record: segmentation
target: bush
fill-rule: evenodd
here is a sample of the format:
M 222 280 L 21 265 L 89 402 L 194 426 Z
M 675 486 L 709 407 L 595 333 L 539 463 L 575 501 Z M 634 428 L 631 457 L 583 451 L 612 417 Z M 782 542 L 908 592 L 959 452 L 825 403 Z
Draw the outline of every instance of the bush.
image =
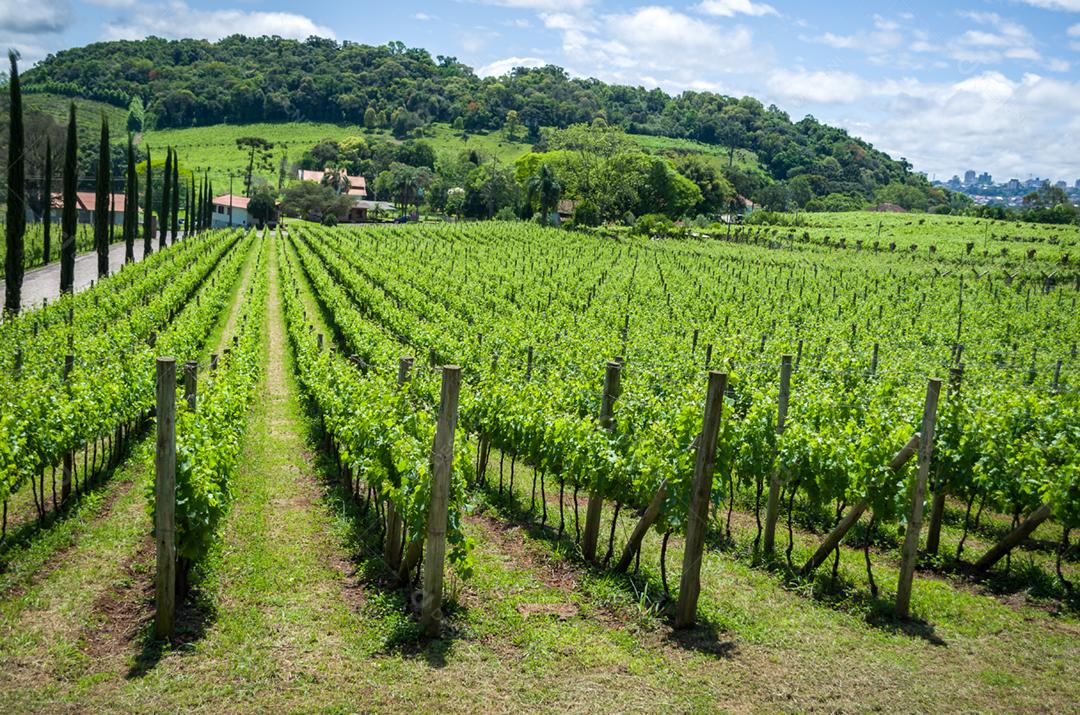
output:
M 581 201 L 575 208 L 573 214 L 573 223 L 578 226 L 597 226 L 600 222 L 599 211 L 595 205 L 588 201 Z
M 504 206 L 498 210 L 494 217 L 495 220 L 504 221 L 512 221 L 517 219 L 517 215 L 511 206 Z
M 336 216 L 332 214 L 327 214 L 322 217 L 321 224 L 325 226 L 335 226 L 338 224 L 338 220 Z

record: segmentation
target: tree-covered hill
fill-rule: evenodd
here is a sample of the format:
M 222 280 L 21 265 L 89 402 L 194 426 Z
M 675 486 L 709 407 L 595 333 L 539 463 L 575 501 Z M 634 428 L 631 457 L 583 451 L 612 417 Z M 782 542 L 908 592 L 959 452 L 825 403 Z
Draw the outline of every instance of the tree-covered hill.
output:
M 735 98 L 707 92 L 687 92 L 673 97 L 658 89 L 606 84 L 595 79 L 573 79 L 560 67 L 518 69 L 501 78 L 481 78 L 454 57 L 432 57 L 427 51 L 394 42 L 379 47 L 315 38 L 303 42 L 279 38 L 233 36 L 220 41 L 148 39 L 97 43 L 56 53 L 24 73 L 25 92 L 46 92 L 98 100 L 125 108 L 135 99 L 146 108 L 144 122 L 155 129 L 257 122 L 318 121 L 391 128 L 400 137 L 429 122 L 445 122 L 468 133 L 501 128 L 509 122 L 519 124 L 532 140 L 539 139 L 541 127 L 564 127 L 602 117 L 632 133 L 685 139 L 729 149 L 742 148 L 754 153 L 771 179 L 785 182 L 785 190 L 843 202 L 844 195 L 869 200 L 885 186 L 901 187 L 921 197 L 922 208 L 946 201 L 903 161 L 897 161 L 841 129 L 824 125 L 810 116 L 794 123 L 784 111 L 749 97 Z

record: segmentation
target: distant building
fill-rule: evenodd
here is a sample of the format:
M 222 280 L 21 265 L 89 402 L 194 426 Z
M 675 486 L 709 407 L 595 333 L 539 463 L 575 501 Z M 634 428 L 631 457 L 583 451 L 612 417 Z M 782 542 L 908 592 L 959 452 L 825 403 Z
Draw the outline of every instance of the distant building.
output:
M 241 227 L 257 223 L 248 215 L 249 198 L 241 196 L 227 194 L 213 198 L 212 228 L 235 227 Z
M 367 197 L 366 178 L 361 176 L 353 176 L 348 174 L 343 169 L 339 171 L 339 186 L 348 187 L 345 192 L 349 195 L 358 197 L 362 199 Z M 333 170 L 328 167 L 325 171 L 303 170 L 299 170 L 297 178 L 302 181 L 308 181 L 316 183 L 322 183 L 326 175 Z
M 77 221 L 81 224 L 88 224 L 93 223 L 97 208 L 96 203 L 96 192 L 81 191 L 76 193 L 76 205 L 78 210 Z M 118 226 L 123 226 L 123 216 L 125 205 L 125 194 L 110 194 L 110 205 L 105 208 L 112 211 L 112 223 Z M 54 223 L 61 220 L 63 204 L 63 193 L 53 193 L 52 198 L 52 218 Z
M 964 175 L 964 185 L 972 185 L 976 183 L 976 178 L 977 176 L 975 170 L 967 170 Z
M 979 185 L 988 186 L 993 183 L 991 175 L 987 172 L 984 172 L 977 177 L 977 182 Z
M 1055 184 L 1056 189 L 1057 188 L 1063 189 L 1067 189 L 1067 184 L 1068 183 L 1063 180 L 1058 181 Z
M 388 214 L 394 210 L 394 204 L 384 201 L 372 201 L 360 198 L 355 199 L 344 220 L 355 223 L 358 222 L 366 222 L 372 219 L 371 214 L 384 212 Z
M 1079 189 L 1080 189 L 1080 179 L 1077 179 L 1075 183 L 1075 184 L 1074 188 Z
M 1007 188 L 1011 191 L 1019 191 L 1021 187 L 1021 183 L 1019 179 L 1014 178 L 1009 180 L 1007 184 Z

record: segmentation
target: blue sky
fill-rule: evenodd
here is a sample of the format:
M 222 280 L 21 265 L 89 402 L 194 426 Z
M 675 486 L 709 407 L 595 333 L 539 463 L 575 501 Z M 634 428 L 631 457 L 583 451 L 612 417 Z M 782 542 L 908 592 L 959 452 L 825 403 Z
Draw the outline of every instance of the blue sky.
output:
M 996 180 L 1037 176 L 1077 181 L 1080 169 L 1080 0 L 993 0 L 799 3 L 782 0 L 697 0 L 654 4 L 629 0 L 473 0 L 354 2 L 228 0 L 216 3 L 193 0 L 0 0 L 0 46 L 17 46 L 28 64 L 53 51 L 98 40 L 147 36 L 218 38 L 232 33 L 271 34 L 302 38 L 314 34 L 373 44 L 395 40 L 461 59 L 482 74 L 497 75 L 516 65 L 559 64 L 577 75 L 677 92 L 695 89 L 754 96 L 785 109 L 796 119 L 808 114 L 843 127 L 942 180 L 970 168 L 994 173 Z

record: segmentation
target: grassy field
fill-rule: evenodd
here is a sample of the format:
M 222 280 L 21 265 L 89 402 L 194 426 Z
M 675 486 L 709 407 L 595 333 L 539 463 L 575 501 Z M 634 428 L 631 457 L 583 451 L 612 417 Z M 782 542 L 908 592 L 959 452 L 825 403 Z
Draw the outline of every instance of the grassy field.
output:
M 981 254 L 985 250 L 992 256 L 999 256 L 1004 248 L 1010 260 L 1025 257 L 1028 250 L 1035 249 L 1037 258 L 1059 260 L 1062 254 L 1070 254 L 1073 264 L 1080 255 L 1080 226 L 1039 224 L 955 216 L 912 213 L 886 213 L 861 211 L 836 213 L 790 213 L 782 215 L 779 222 L 771 226 L 755 225 L 749 230 L 778 237 L 794 236 L 798 240 L 808 237 L 812 243 L 821 243 L 827 238 L 834 247 L 843 238 L 850 249 L 861 239 L 865 250 L 870 250 L 876 240 L 883 251 L 894 241 L 899 252 L 907 252 L 913 244 L 922 253 L 932 245 L 945 255 L 964 255 L 968 243 L 974 243 L 973 252 Z M 719 228 L 718 233 L 726 233 L 727 228 Z

